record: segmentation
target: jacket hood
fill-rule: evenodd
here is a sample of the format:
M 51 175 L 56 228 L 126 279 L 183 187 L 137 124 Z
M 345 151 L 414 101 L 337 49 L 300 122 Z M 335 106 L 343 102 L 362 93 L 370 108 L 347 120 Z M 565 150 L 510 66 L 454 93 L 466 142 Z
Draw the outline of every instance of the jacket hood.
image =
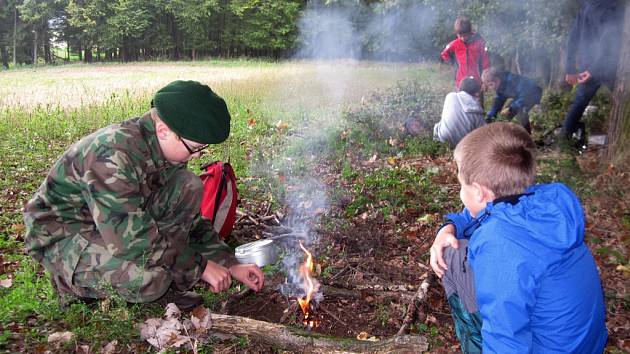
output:
M 483 114 L 483 110 L 476 98 L 464 91 L 460 91 L 456 93 L 456 95 L 459 101 L 464 112 L 469 113 L 479 113 Z
M 559 182 L 554 184 L 537 185 L 531 186 L 519 199 L 515 204 L 504 202 L 495 204 L 489 203 L 487 209 L 494 219 L 506 221 L 513 225 L 519 225 L 523 227 L 531 238 L 558 253 L 564 253 L 582 244 L 584 240 L 584 214 L 577 196 L 567 187 Z

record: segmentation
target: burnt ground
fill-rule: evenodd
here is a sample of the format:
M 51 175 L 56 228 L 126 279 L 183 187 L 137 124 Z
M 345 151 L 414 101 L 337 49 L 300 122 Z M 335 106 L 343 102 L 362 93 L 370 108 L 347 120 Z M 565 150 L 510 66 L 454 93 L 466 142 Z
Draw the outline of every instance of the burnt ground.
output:
M 334 202 L 314 227 L 319 236 L 319 243 L 311 248 L 318 264 L 316 275 L 323 287 L 324 299 L 315 310 L 322 323 L 312 331 L 323 334 L 344 337 L 372 336 L 383 338 L 395 335 L 401 326 L 409 302 L 421 281 L 429 277 L 428 251 L 441 218 L 440 213 L 427 213 L 423 206 L 409 207 L 406 212 L 384 217 L 377 205 L 350 219 L 344 211 L 354 198 L 350 191 L 353 186 L 335 170 L 319 170 L 328 186 L 342 187 L 348 193 Z M 628 291 L 628 271 L 630 204 L 627 198 L 619 198 L 621 190 L 630 183 L 630 174 L 610 167 L 602 172 L 600 151 L 592 151 L 578 156 L 577 161 L 583 174 L 587 192 L 581 196 L 587 217 L 587 241 L 598 263 L 606 296 L 610 338 L 606 353 L 630 352 L 630 321 Z M 449 309 L 440 282 L 432 282 L 427 297 L 414 317 L 410 333 L 428 336 L 431 352 L 442 353 L 459 351 L 459 345 L 455 336 Z M 277 292 L 277 286 L 285 281 L 284 273 L 278 272 L 268 280 L 263 293 L 246 297 L 228 307 L 226 313 L 302 328 L 300 310 L 292 303 L 296 302 Z M 445 212 L 459 204 L 458 187 L 453 164 L 447 156 L 395 161 L 398 165 L 412 166 L 420 171 L 433 168 L 439 171 L 431 181 L 435 187 L 445 189 L 454 204 L 445 208 Z M 242 242 L 259 233 L 255 225 L 239 223 L 236 233 Z M 357 169 L 373 169 L 377 164 L 383 167 L 392 161 L 353 161 Z M 242 207 L 264 214 L 268 206 L 251 201 Z M 253 342 L 247 347 L 249 352 L 265 352 L 274 350 L 262 344 Z M 542 158 L 552 161 L 558 158 L 557 152 L 546 151 Z M 413 190 L 409 190 L 410 197 L 418 197 Z M 283 213 L 292 213 L 285 209 Z

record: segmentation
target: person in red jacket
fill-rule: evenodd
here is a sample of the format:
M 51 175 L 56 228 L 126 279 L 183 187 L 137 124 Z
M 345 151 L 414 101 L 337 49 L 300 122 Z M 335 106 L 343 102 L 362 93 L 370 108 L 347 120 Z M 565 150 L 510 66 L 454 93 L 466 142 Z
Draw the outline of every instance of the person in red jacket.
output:
M 456 70 L 455 86 L 458 90 L 462 80 L 470 75 L 481 84 L 481 75 L 483 71 L 489 67 L 489 59 L 487 54 L 485 41 L 479 34 L 472 31 L 471 21 L 466 17 L 460 16 L 455 20 L 454 27 L 454 32 L 458 38 L 449 43 L 441 53 L 441 59 L 448 63 L 454 63 Z

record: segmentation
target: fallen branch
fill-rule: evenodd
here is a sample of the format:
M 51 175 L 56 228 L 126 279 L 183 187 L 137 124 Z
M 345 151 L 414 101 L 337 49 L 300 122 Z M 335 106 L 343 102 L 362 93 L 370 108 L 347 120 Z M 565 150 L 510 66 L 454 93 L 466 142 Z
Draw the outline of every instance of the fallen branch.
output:
M 336 298 L 357 299 L 361 299 L 368 295 L 383 297 L 393 297 L 401 299 L 403 301 L 411 301 L 414 297 L 414 293 L 410 291 L 402 291 L 400 290 L 394 291 L 367 289 L 352 289 L 342 288 L 324 285 L 322 288 L 322 292 L 326 298 Z
M 434 276 L 432 272 L 420 285 L 415 295 L 411 300 L 408 305 L 406 313 L 403 319 L 402 325 L 396 335 L 396 336 L 400 336 L 406 333 L 410 325 L 413 321 L 418 309 L 426 297 L 428 292 L 429 287 L 431 286 L 434 280 Z
M 278 324 L 255 320 L 244 317 L 212 314 L 212 326 L 211 331 L 240 335 L 246 335 L 258 341 L 290 351 L 316 353 L 353 353 L 376 352 L 399 353 L 422 352 L 428 349 L 427 337 L 410 335 L 396 336 L 375 342 L 363 341 L 347 338 L 335 338 Z

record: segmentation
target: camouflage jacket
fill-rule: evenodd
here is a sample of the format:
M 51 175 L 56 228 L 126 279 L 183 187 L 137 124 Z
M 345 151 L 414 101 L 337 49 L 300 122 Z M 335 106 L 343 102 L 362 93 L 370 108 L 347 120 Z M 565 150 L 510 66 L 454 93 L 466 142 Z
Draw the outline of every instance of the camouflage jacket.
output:
M 108 250 L 110 258 L 133 262 L 140 267 L 179 267 L 174 271 L 195 282 L 199 280 L 208 259 L 227 266 L 235 263 L 233 254 L 228 246 L 221 241 L 209 222 L 198 214 L 194 219 L 189 236 L 195 239 L 178 245 L 181 249 L 173 251 L 173 245 L 161 235 L 156 221 L 147 208 L 148 198 L 152 192 L 164 185 L 175 172 L 186 168 L 186 164 L 173 164 L 165 160 L 158 142 L 153 122 L 148 113 L 142 117 L 129 120 L 103 128 L 83 138 L 64 153 L 54 165 L 39 189 L 25 207 L 24 216 L 27 229 L 25 239 L 27 251 L 48 270 L 72 284 L 72 274 L 81 255 L 92 242 Z M 177 260 L 165 260 L 164 254 L 176 254 Z

